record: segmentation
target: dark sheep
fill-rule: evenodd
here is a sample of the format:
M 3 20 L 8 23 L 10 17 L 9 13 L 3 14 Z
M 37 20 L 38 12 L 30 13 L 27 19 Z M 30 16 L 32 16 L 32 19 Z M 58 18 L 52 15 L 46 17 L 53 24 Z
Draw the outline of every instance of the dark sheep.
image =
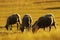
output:
M 46 14 L 46 15 L 40 17 L 32 26 L 32 32 L 34 32 L 41 28 L 43 28 L 45 30 L 46 27 L 49 27 L 49 32 L 51 30 L 51 26 L 54 26 L 56 29 L 54 17 L 50 14 Z
M 20 18 L 19 20 L 20 16 L 19 14 L 14 14 L 10 15 L 7 19 L 7 21 L 5 27 L 8 31 L 9 26 L 11 31 L 12 29 L 12 24 L 17 24 L 17 30 L 18 28 L 18 22 L 20 25 Z
M 20 28 L 21 32 L 24 32 L 24 29 L 27 29 L 29 32 L 30 27 L 31 29 L 31 24 L 32 20 L 30 16 L 30 15 L 27 14 L 23 16 L 22 20 L 22 24 Z

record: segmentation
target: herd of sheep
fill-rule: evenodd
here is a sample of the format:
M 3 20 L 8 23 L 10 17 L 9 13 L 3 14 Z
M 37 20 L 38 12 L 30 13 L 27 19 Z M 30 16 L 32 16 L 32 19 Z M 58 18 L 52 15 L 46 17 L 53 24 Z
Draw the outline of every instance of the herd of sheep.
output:
M 19 14 L 14 14 L 10 15 L 7 19 L 7 21 L 5 27 L 7 31 L 10 27 L 10 30 L 12 30 L 12 26 L 13 24 L 17 24 L 17 30 L 18 28 L 22 31 L 20 32 L 24 32 L 24 29 L 27 29 L 29 31 L 31 28 L 33 33 L 37 31 L 41 28 L 44 30 L 45 30 L 45 28 L 49 27 L 49 31 L 51 31 L 51 27 L 54 26 L 55 30 L 56 29 L 54 17 L 52 14 L 47 14 L 40 17 L 39 17 L 38 21 L 37 19 L 33 25 L 32 24 L 32 20 L 30 15 L 29 14 L 25 14 L 22 19 L 22 23 L 21 23 L 20 19 L 21 21 L 20 16 Z M 20 25 L 20 26 L 19 27 L 19 25 Z

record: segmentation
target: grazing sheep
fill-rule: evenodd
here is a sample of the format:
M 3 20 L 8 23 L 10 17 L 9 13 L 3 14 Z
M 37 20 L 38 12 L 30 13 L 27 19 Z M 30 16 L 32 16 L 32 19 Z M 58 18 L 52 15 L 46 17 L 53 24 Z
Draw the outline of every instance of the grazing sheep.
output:
M 36 32 L 38 29 L 43 28 L 45 30 L 46 27 L 49 27 L 49 32 L 51 30 L 51 26 L 54 26 L 56 29 L 54 17 L 50 14 L 46 14 L 46 15 L 40 17 L 32 26 L 32 32 Z
M 24 32 L 25 27 L 29 32 L 30 27 L 31 29 L 31 24 L 32 20 L 30 16 L 30 15 L 27 14 L 23 16 L 22 20 L 22 24 L 20 28 L 21 32 Z
M 10 30 L 12 30 L 12 24 L 17 24 L 17 30 L 18 28 L 18 22 L 20 25 L 20 18 L 19 20 L 20 16 L 19 14 L 14 14 L 10 15 L 7 19 L 7 21 L 5 27 L 8 31 L 9 26 L 10 28 L 11 26 Z

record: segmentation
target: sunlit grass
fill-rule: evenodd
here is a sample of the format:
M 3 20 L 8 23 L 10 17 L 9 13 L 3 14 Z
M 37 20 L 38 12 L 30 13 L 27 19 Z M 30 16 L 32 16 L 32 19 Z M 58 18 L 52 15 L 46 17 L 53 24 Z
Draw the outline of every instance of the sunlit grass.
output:
M 34 4 L 33 1 L 35 0 L 31 1 L 33 0 L 29 1 L 24 1 L 20 0 L 22 1 L 17 2 L 19 1 L 12 2 L 14 1 L 10 2 L 9 1 L 7 2 L 3 2 L 3 0 L 0 4 L 0 27 L 5 27 L 6 21 L 8 16 L 14 13 L 19 13 L 21 17 L 22 20 L 22 17 L 26 14 L 30 14 L 32 18 L 33 22 L 32 20 L 32 24 L 40 17 L 43 15 L 48 14 L 46 13 L 51 13 L 55 16 L 56 24 L 57 29 L 56 30 L 53 26 L 52 29 L 49 33 L 48 29 L 49 31 L 49 28 L 46 28 L 45 32 L 43 29 L 40 29 L 38 32 L 34 33 L 30 32 L 32 31 L 27 32 L 26 29 L 22 34 L 19 29 L 18 31 L 15 24 L 14 26 L 13 24 L 13 30 L 12 31 L 8 30 L 8 31 L 4 28 L 0 28 L 0 40 L 60 40 L 60 26 L 59 28 L 60 24 L 60 9 L 52 10 L 44 10 L 45 8 L 52 7 L 60 7 L 60 2 L 44 3 Z

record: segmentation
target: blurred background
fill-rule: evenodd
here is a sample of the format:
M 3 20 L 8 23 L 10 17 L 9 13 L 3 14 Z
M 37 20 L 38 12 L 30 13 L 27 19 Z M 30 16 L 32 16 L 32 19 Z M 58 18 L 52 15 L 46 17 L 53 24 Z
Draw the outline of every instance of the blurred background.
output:
M 7 32 L 5 32 L 6 30 L 2 28 L 2 30 L 0 27 L 0 32 L 1 30 L 0 35 L 1 35 L 0 38 L 2 40 L 9 40 L 7 39 L 12 40 L 60 40 L 60 0 L 0 0 L 0 26 L 4 27 L 6 23 L 7 17 L 12 14 L 15 13 L 21 14 L 20 15 L 22 20 L 22 17 L 26 14 L 30 14 L 32 18 L 33 21 L 32 24 L 36 21 L 39 17 L 48 13 L 52 13 L 54 16 L 56 21 L 56 25 L 57 29 L 55 30 L 52 26 L 52 31 L 50 32 L 49 33 L 47 28 L 46 32 L 44 31 L 43 31 L 39 30 L 41 31 L 35 34 L 30 33 L 32 32 L 26 33 L 26 32 L 22 34 L 21 33 L 17 33 L 13 34 L 12 32 L 10 35 L 10 32 L 5 33 Z M 12 29 L 16 31 L 14 28 Z M 9 35 L 6 35 L 7 34 Z M 12 38 L 11 39 L 11 37 L 12 37 Z

